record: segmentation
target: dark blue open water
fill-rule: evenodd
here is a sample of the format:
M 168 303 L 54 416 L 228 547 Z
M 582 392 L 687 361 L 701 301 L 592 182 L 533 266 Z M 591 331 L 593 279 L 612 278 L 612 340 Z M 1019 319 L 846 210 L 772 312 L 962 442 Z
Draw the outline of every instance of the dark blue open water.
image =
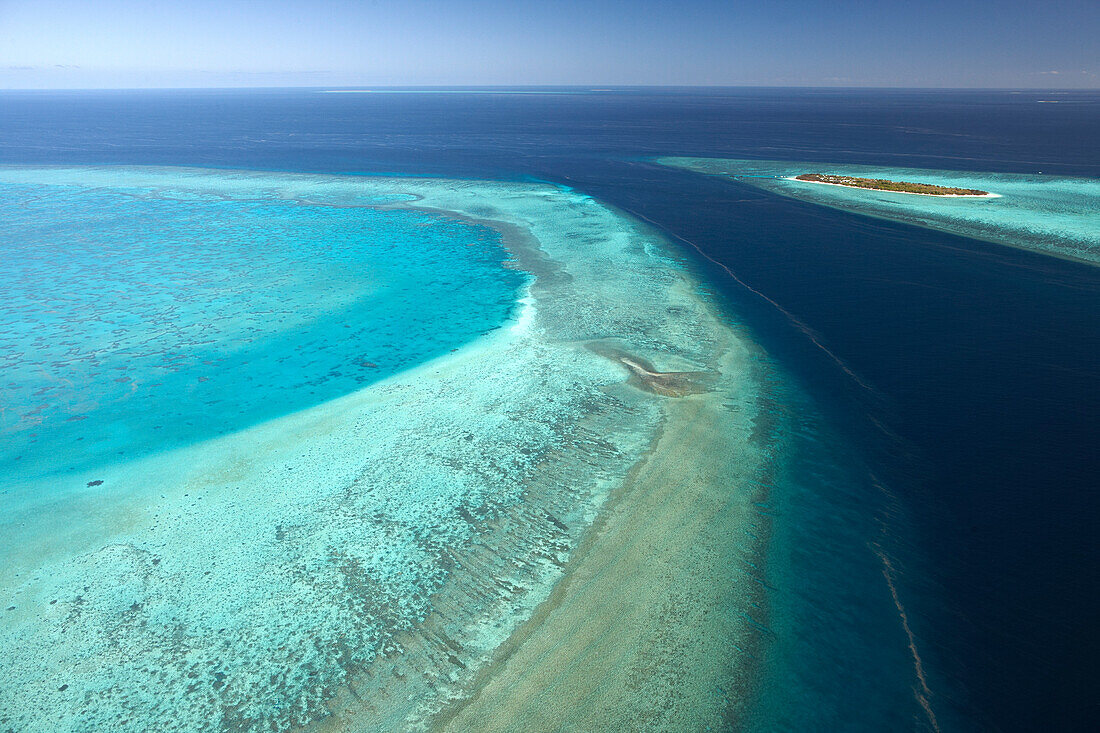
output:
M 779 535 L 784 563 L 802 585 L 788 590 L 774 622 L 788 632 L 773 654 L 771 692 L 761 695 L 757 728 L 925 729 L 929 720 L 914 707 L 915 676 L 903 631 L 875 559 L 880 550 L 891 558 L 896 588 L 924 663 L 934 709 L 943 729 L 1094 729 L 1100 719 L 1100 575 L 1097 571 L 1100 465 L 1100 269 L 818 207 L 734 183 L 648 164 L 650 155 L 816 160 L 932 168 L 1100 176 L 1100 93 L 733 90 L 534 95 L 324 95 L 302 90 L 141 92 L 5 92 L 0 95 L 0 163 L 116 163 L 510 178 L 531 177 L 569 184 L 647 220 L 670 235 L 765 347 L 825 411 L 836 434 L 834 460 L 859 465 L 858 475 L 806 458 Z M 840 368 L 817 344 L 826 345 L 860 381 Z

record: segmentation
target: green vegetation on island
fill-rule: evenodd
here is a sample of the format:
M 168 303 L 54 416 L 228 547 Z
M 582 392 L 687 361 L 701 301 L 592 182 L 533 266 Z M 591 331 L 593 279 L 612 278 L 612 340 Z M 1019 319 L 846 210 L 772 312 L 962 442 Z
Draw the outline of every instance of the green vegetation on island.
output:
M 988 192 L 975 189 L 948 187 L 929 184 L 866 178 L 837 175 L 819 174 L 799 174 L 794 180 L 831 184 L 870 189 L 940 196 L 988 196 Z

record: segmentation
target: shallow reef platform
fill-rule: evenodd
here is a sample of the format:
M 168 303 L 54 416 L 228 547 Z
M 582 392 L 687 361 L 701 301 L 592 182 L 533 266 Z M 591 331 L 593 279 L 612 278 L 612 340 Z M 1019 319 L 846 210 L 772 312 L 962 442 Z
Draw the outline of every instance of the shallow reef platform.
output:
M 0 169 L 0 184 L 136 190 L 149 200 L 250 200 L 369 210 L 417 210 L 498 230 L 524 284 L 506 322 L 464 345 L 338 397 L 221 435 L 94 467 L 98 485 L 86 488 L 74 474 L 32 479 L 4 499 L 11 505 L 0 521 L 0 592 L 5 600 L 0 641 L 0 726 L 21 730 L 283 730 L 718 728 L 737 722 L 748 704 L 768 614 L 762 560 L 770 532 L 769 486 L 783 452 L 784 416 L 770 395 L 775 379 L 763 354 L 713 301 L 661 236 L 586 195 L 547 184 L 120 167 Z
M 842 210 L 910 224 L 1087 263 L 1100 265 L 1100 180 L 1044 175 L 955 171 L 797 161 L 664 157 L 656 162 L 709 175 L 732 178 L 737 181 L 789 197 Z M 974 189 L 989 192 L 990 196 L 924 196 L 865 188 L 857 188 L 794 180 L 798 175 L 812 172 L 891 181 L 914 181 L 951 188 Z

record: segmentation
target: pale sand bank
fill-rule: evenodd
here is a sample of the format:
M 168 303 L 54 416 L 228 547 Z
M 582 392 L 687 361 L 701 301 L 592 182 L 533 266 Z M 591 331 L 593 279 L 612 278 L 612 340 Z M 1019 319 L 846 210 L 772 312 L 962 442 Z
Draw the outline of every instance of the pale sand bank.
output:
M 692 317 L 708 336 L 706 370 L 659 370 L 647 360 L 611 341 L 588 342 L 588 349 L 624 367 L 630 382 L 609 388 L 612 395 L 629 395 L 660 406 L 661 426 L 648 449 L 617 487 L 562 565 L 562 575 L 550 593 L 506 639 L 482 658 L 480 665 L 458 662 L 466 642 L 447 633 L 445 614 L 434 613 L 416 632 L 402 639 L 403 656 L 382 661 L 363 684 L 331 706 L 335 716 L 315 728 L 321 731 L 358 731 L 381 725 L 414 729 L 499 731 L 720 729 L 737 723 L 751 697 L 761 638 L 768 633 L 761 555 L 767 544 L 770 518 L 764 508 L 771 483 L 770 470 L 780 449 L 779 422 L 766 392 L 759 353 L 726 324 L 714 305 L 700 299 L 696 283 L 681 272 L 670 285 L 672 302 L 691 302 Z M 481 221 L 501 228 L 521 266 L 550 281 L 570 264 L 548 262 L 530 231 L 502 221 Z M 433 676 L 431 684 L 447 691 L 436 706 L 414 705 L 422 672 L 447 658 L 455 672 L 445 681 Z M 486 548 L 504 540 L 508 523 L 535 524 L 544 517 L 526 514 L 510 518 L 484 540 Z M 439 609 L 462 604 L 450 597 L 451 587 L 432 602 Z M 481 566 L 478 556 L 465 556 L 462 564 Z M 565 529 L 554 515 L 548 521 Z
M 767 522 L 755 503 L 767 497 L 758 480 L 762 462 L 746 434 L 731 433 L 730 417 L 714 395 L 695 395 L 668 402 L 662 434 L 648 455 L 638 464 L 574 556 L 552 595 L 503 647 L 497 659 L 476 682 L 472 698 L 439 718 L 438 729 L 454 731 L 579 730 L 601 731 L 722 729 L 736 723 L 751 692 L 751 656 L 736 651 L 754 647 L 759 632 L 738 615 L 756 601 L 760 587 L 749 574 L 760 537 L 752 537 L 753 529 L 767 535 Z

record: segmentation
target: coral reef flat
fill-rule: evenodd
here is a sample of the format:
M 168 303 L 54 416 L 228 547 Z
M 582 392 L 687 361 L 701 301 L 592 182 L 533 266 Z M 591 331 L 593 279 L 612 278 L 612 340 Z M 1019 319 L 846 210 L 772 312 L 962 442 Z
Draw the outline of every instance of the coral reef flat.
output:
M 266 335 L 264 358 L 285 358 L 278 345 L 315 321 L 345 320 L 373 350 L 357 359 L 390 368 L 299 403 L 279 401 L 279 415 L 256 412 L 203 433 L 201 423 L 160 443 L 143 418 L 52 467 L 44 455 L 64 456 L 76 439 L 64 411 L 46 412 L 24 447 L 37 455 L 33 471 L 8 460 L 0 534 L 0 592 L 6 601 L 0 640 L 0 726 L 23 730 L 122 730 L 604 729 L 612 727 L 722 726 L 737 720 L 753 691 L 754 653 L 767 620 L 760 557 L 768 542 L 768 480 L 782 454 L 784 420 L 768 394 L 774 382 L 761 352 L 700 288 L 665 240 L 637 222 L 578 192 L 540 183 L 262 173 L 171 168 L 9 168 L 0 168 L 0 191 L 15 191 L 10 209 L 53 196 L 126 197 L 107 219 L 139 221 L 145 207 L 222 212 L 219 226 L 180 229 L 183 251 L 198 249 L 243 217 L 285 216 L 273 231 L 241 233 L 245 251 L 299 238 L 305 217 L 317 242 L 340 234 L 339 261 L 316 276 L 339 278 L 323 308 L 316 306 L 318 290 L 282 277 L 305 266 L 291 258 L 269 272 L 281 285 L 280 328 Z M 188 351 L 241 337 L 240 314 L 271 310 L 262 286 Z M 376 254 L 366 284 L 341 252 L 355 248 L 358 219 L 363 239 L 401 244 Z M 290 348 L 348 359 L 331 343 L 349 340 L 342 323 Z M 126 419 L 126 396 L 107 391 L 102 404 L 81 406 L 88 419 Z M 273 379 L 236 385 L 245 398 L 305 388 Z M 195 317 L 182 293 L 158 323 L 168 328 Z M 443 339 L 430 326 L 450 307 L 462 315 Z M 222 365 L 203 372 L 201 358 L 188 374 L 229 381 Z M 27 437 L 19 421 L 2 435 L 10 443 Z M 112 450 L 131 439 L 144 447 L 131 455 Z M 443 298 L 443 312 L 411 307 Z M 137 302 L 174 291 L 151 286 Z M 112 327 L 97 358 L 110 358 Z M 479 297 L 508 307 L 477 310 Z M 203 411 L 219 418 L 220 395 Z
M 658 159 L 660 163 L 701 173 L 735 179 L 740 182 L 800 200 L 875 217 L 897 221 L 1092 264 L 1100 263 L 1100 229 L 1095 212 L 1100 209 L 1100 180 L 1042 175 L 933 170 L 795 161 L 668 157 Z M 832 176 L 897 181 L 914 180 L 949 189 L 974 189 L 988 194 L 961 196 L 908 195 L 903 191 L 890 191 L 796 180 L 805 170 L 827 168 Z

